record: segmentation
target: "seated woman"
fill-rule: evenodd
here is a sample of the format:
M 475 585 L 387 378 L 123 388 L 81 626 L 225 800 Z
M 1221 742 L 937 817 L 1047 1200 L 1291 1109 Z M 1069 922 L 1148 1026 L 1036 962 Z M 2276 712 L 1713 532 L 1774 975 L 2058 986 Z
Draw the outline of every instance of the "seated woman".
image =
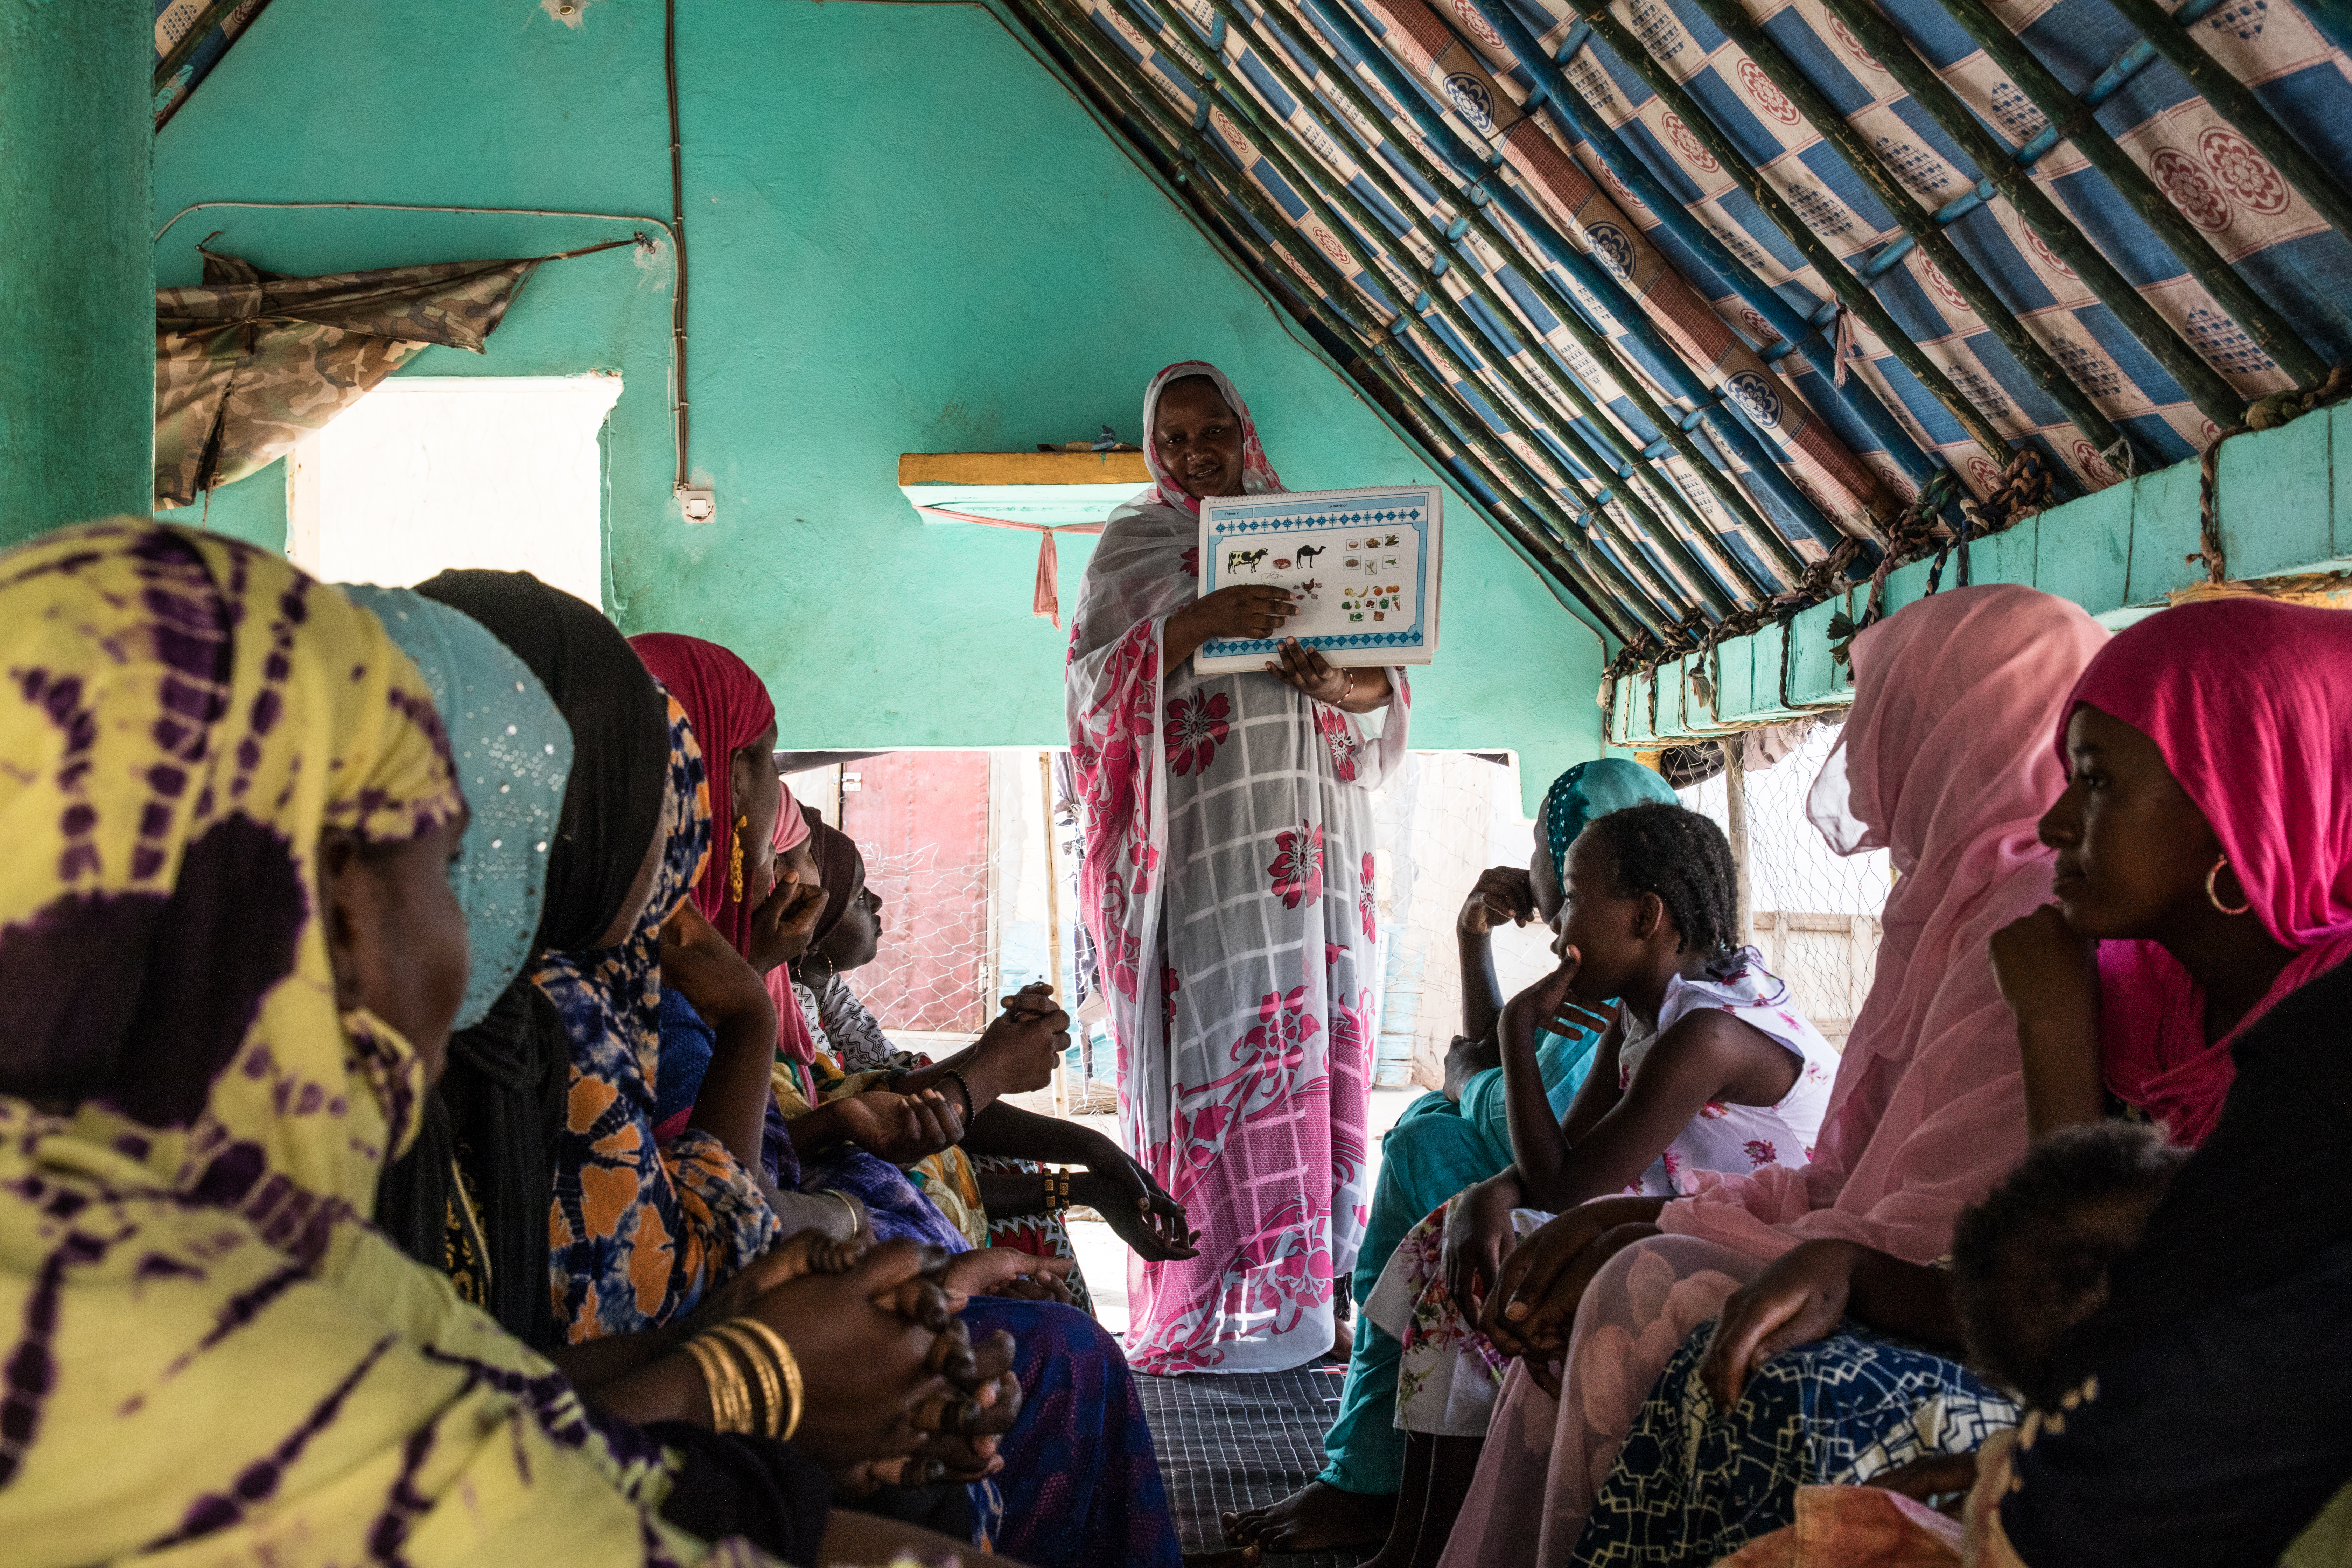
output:
M 1030 1052 L 1017 1021 L 1024 1012 L 1052 1002 L 1042 985 L 1004 1000 L 1010 1013 L 971 1047 L 939 1064 L 894 1049 L 841 977 L 873 962 L 878 952 L 882 901 L 866 883 L 863 858 L 854 842 L 810 814 L 810 842 L 829 903 L 806 955 L 790 966 L 792 991 L 814 1041 L 814 1075 L 819 1103 L 805 1109 L 793 1079 L 780 1071 L 775 1089 L 811 1171 L 835 1168 L 824 1142 L 844 1137 L 836 1119 L 866 1094 L 950 1092 L 957 1116 L 956 1143 L 917 1166 L 923 1192 L 974 1245 L 989 1245 L 1000 1224 L 1035 1234 L 1044 1221 L 1045 1255 L 1070 1259 L 1072 1281 L 1083 1288 L 1059 1214 L 1072 1202 L 1093 1206 L 1138 1254 L 1150 1261 L 1181 1256 L 1191 1246 L 1181 1208 L 1112 1141 L 1091 1129 L 1028 1112 L 1003 1100 L 1004 1094 L 1045 1087 L 1055 1058 Z M 846 1025 L 862 1067 L 849 1069 L 836 1057 L 832 1024 Z M 1049 1181 L 1041 1171 L 1045 1162 L 1086 1168 Z M 812 981 L 823 985 L 834 1007 L 830 1022 Z
M 758 1121 L 690 1128 L 665 1144 L 653 1136 L 661 929 L 691 884 L 709 841 L 704 762 L 683 711 L 663 690 L 616 629 L 593 608 L 521 573 L 443 572 L 416 591 L 472 616 L 537 672 L 569 721 L 579 753 L 551 856 L 540 950 L 529 979 L 561 1016 L 569 1046 L 565 1118 L 554 1150 L 550 1268 L 558 1338 L 573 1343 L 682 1321 L 707 1292 L 774 1245 L 786 1230 L 757 1178 Z M 804 1224 L 826 1224 L 815 1202 Z
M 366 1223 L 382 1161 L 407 1143 L 467 984 L 467 933 L 446 876 L 467 814 L 428 690 L 373 617 L 270 554 L 218 537 L 126 520 L 57 531 L 0 558 L 0 661 L 18 673 L 0 710 L 0 807 L 20 851 L 0 875 L 0 980 L 16 1008 L 0 1047 L 0 1309 L 16 1324 L 0 1532 L 26 1568 L 169 1556 L 245 1562 L 358 1561 L 394 1552 L 422 1568 L 498 1556 L 594 1565 L 766 1562 L 755 1541 L 805 1564 L 950 1544 L 826 1513 L 824 1473 L 911 1446 L 908 1414 L 934 1390 L 934 1335 L 871 1300 L 915 1279 L 916 1249 L 877 1249 L 848 1274 L 804 1277 L 751 1302 L 751 1315 L 797 1348 L 806 1421 L 794 1447 L 684 1428 L 646 1431 L 595 1415 L 555 1371 Z M 681 1509 L 751 1534 L 711 1549 L 675 1523 Z M 691 1353 L 677 1403 L 708 1412 Z
M 2352 1109 L 2352 1058 L 2342 1049 L 2342 1020 L 2352 1006 L 2352 965 L 2340 963 L 2277 1002 L 2232 1041 L 2233 1079 L 2216 1123 L 2196 1152 L 2160 1148 L 2158 1130 L 2112 1121 L 2069 1126 L 2043 1140 L 1991 1200 L 1963 1215 L 1954 1256 L 1954 1282 L 1970 1352 L 2032 1406 L 2020 1427 L 1994 1435 L 1976 1459 L 1964 1527 L 1867 1487 L 1813 1487 L 1799 1492 L 1800 1526 L 1755 1542 L 1727 1563 L 1747 1568 L 1877 1563 L 1898 1539 L 1906 1563 L 2020 1568 L 2164 1563 L 2168 1568 L 2342 1564 L 2352 1533 L 2352 1367 L 2340 1350 L 2352 1326 L 2352 1168 L 2341 1158 L 2342 1124 Z M 2330 773 L 2315 795 L 2332 818 L 2350 726 L 2323 718 Z M 2352 928 L 2352 902 L 2335 893 L 2307 910 L 2341 935 Z M 2338 673 L 2352 672 L 2352 642 L 2329 627 Z M 1966 1472 L 1938 1477 L 1936 1489 L 1969 1487 Z
M 1463 1190 L 1504 1170 L 1511 1162 L 1505 1080 L 1496 1027 L 1505 1005 L 1491 951 L 1491 931 L 1501 921 L 1552 923 L 1559 914 L 1568 849 L 1591 818 L 1627 805 L 1675 803 L 1674 792 L 1655 772 L 1622 759 L 1605 758 L 1572 766 L 1553 782 L 1539 808 L 1528 867 L 1492 868 L 1482 876 L 1456 919 L 1464 1009 L 1463 1032 L 1448 1053 L 1444 1089 L 1426 1093 L 1402 1112 L 1385 1135 L 1364 1241 L 1350 1283 L 1353 1300 L 1362 1305 L 1405 1232 Z M 1369 1320 L 1357 1325 L 1339 1417 L 1325 1436 L 1327 1464 L 1318 1479 L 1271 1507 L 1223 1517 L 1226 1541 L 1271 1552 L 1309 1553 L 1385 1540 L 1403 1472 L 1405 1440 L 1393 1421 L 1401 1346 L 1393 1336 Z M 1599 1030 L 1581 1025 L 1566 1033 L 1543 1032 L 1535 1055 L 1550 1112 L 1564 1115 L 1590 1067 Z
M 1394 1568 L 1434 1561 L 1474 1469 L 1506 1363 L 1477 1330 L 1475 1314 L 1515 1237 L 1559 1210 L 1615 1191 L 1672 1195 L 1699 1169 L 1801 1167 L 1811 1155 L 1836 1057 L 1750 950 L 1736 947 L 1735 873 L 1727 841 L 1711 821 L 1677 805 L 1644 804 L 1596 816 L 1570 847 L 1556 943 L 1560 967 L 1511 1001 L 1499 1021 L 1514 1159 L 1505 1171 L 1470 1188 L 1410 1232 L 1392 1255 L 1367 1306 L 1368 1316 L 1402 1342 L 1396 1421 L 1408 1432 L 1405 1485 L 1387 1545 L 1374 1562 Z M 1554 1121 L 1536 1061 L 1534 1034 L 1572 1000 L 1595 1001 L 1622 998 L 1567 1116 Z
M 1115 1342 L 1087 1317 L 1053 1300 L 977 1299 L 961 1314 L 976 1342 L 1013 1347 L 1009 1365 L 1016 1398 L 970 1430 L 980 1441 L 928 1443 L 923 1451 L 954 1479 L 977 1482 L 973 1522 L 1001 1552 L 1049 1567 L 1100 1562 L 1172 1565 L 1178 1551 L 1139 1395 Z M 746 865 L 741 885 L 722 883 L 724 903 L 752 911 L 741 927 L 754 944 L 785 917 L 786 887 L 769 896 L 770 881 L 797 877 L 798 867 L 777 873 L 757 852 L 773 840 L 773 814 L 790 806 L 772 768 L 772 711 L 756 678 L 731 652 L 696 638 L 639 639 L 688 710 L 739 764 L 728 794 Z M 1064 1266 L 1003 1250 L 972 1251 L 890 1164 L 860 1149 L 862 1204 L 834 1186 L 801 1194 L 788 1189 L 840 1180 L 840 1164 L 803 1163 L 797 1145 L 805 1117 L 769 1139 L 787 1189 L 778 1201 L 811 1201 L 878 1228 L 924 1209 L 956 1257 L 942 1278 L 980 1299 L 1024 1291 L 1055 1296 Z M 1066 1041 L 1066 1020 L 1041 988 L 1012 1000 L 1028 1002 L 960 1058 L 972 1089 L 947 1097 L 930 1081 L 861 1098 L 931 1105 L 943 1137 L 960 1134 L 961 1093 L 992 1094 L 999 1076 L 1031 1071 L 1017 1063 L 1051 1058 Z M 697 899 L 680 898 L 661 945 L 661 973 L 691 975 L 688 1006 L 666 997 L 663 1016 L 669 1030 L 711 1033 L 697 1010 L 711 998 L 767 998 L 751 960 L 699 915 Z M 746 1001 L 721 1001 L 722 1016 L 753 1016 L 756 1076 L 721 1089 L 714 1084 L 727 1054 L 669 1051 L 670 1063 L 708 1064 L 708 1077 L 687 1090 L 695 1124 L 715 1110 L 748 1137 L 770 1095 L 765 1064 L 777 1058 L 772 1014 Z M 803 889 L 827 888 L 813 907 L 835 915 L 866 908 L 855 847 L 836 835 Z M 980 1122 L 1007 1110 L 982 1101 Z M 833 931 L 820 921 L 812 935 L 826 939 Z M 673 849 L 671 864 L 691 864 Z
M 2342 1353 L 2352 1327 L 2352 1170 L 2342 1158 L 2342 1127 L 2352 1108 L 2352 1058 L 2343 1049 L 2343 1021 L 2352 1007 L 2352 971 L 2340 959 L 2352 936 L 2352 899 L 2347 896 L 2343 785 L 2352 768 L 2352 733 L 2332 700 L 2352 670 L 2352 637 L 2318 620 L 2341 613 L 2262 605 L 2293 618 L 2238 641 L 2254 617 L 2224 617 L 2188 634 L 2210 649 L 2235 649 L 2247 660 L 2243 687 L 2284 676 L 2285 690 L 2173 706 L 2175 715 L 2255 735 L 2292 727 L 2314 772 L 2282 776 L 2267 850 L 2238 835 L 2246 818 L 2215 814 L 2250 894 L 2283 868 L 2284 847 L 2338 868 L 2336 877 L 2305 879 L 2284 931 L 2309 940 L 2290 970 L 2316 952 L 2336 952 L 2338 964 L 2267 1007 L 2232 1039 L 2233 1081 L 2207 1139 L 2174 1176 L 2135 1246 L 2112 1266 L 2105 1304 L 2056 1342 L 2042 1394 L 2011 1445 L 2005 1433 L 1988 1447 L 1969 1506 L 1969 1560 L 1995 1568 L 2110 1568 L 2152 1563 L 2184 1568 L 2287 1561 L 2345 1562 L 2342 1492 L 2352 1471 L 2352 1360 Z M 2304 1559 L 2294 1548 L 2305 1529 L 2336 1543 Z M 2229 752 L 2239 766 L 2263 754 L 2248 747 Z
M 406 589 L 343 584 L 343 596 L 377 617 L 430 688 L 470 810 L 459 853 L 448 874 L 467 921 L 470 962 L 467 991 L 453 1027 L 444 1075 L 423 1100 L 415 1147 L 386 1166 L 378 1184 L 374 1222 L 403 1251 L 449 1276 L 462 1296 L 488 1312 L 513 1336 L 544 1352 L 556 1342 L 545 1266 L 555 1138 L 562 1121 L 568 1047 L 554 1008 L 520 976 L 530 959 L 573 751 L 571 728 L 531 670 L 471 617 Z
M 2011 1407 L 1957 1359 L 1885 1331 L 1916 1332 L 1907 1320 L 1852 1321 L 1776 1337 L 1772 1350 L 1832 1337 L 1761 1363 L 1736 1408 L 1679 1405 L 1707 1321 L 1737 1287 L 1807 1242 L 1923 1264 L 1949 1252 L 1954 1218 L 2023 1152 L 2025 1115 L 2013 1026 L 1986 951 L 1992 933 L 2046 898 L 2052 858 L 2034 826 L 2063 776 L 2044 741 L 2063 714 L 2064 691 L 2106 636 L 2078 606 L 2024 588 L 1958 589 L 1912 604 L 1854 641 L 1855 699 L 1841 741 L 1813 793 L 1812 816 L 1836 851 L 1885 847 L 1901 875 L 1888 899 L 1875 977 L 1842 1058 L 1815 1161 L 1807 1170 L 1701 1173 L 1682 1199 L 1605 1199 L 1560 1215 L 1519 1246 L 1482 1321 L 1498 1345 L 1526 1359 L 1510 1375 L 1445 1563 L 1569 1563 L 1605 1479 L 1612 1504 L 1591 1528 L 1591 1562 L 1706 1561 L 1786 1521 L 1800 1482 L 1875 1474 L 1923 1452 L 1969 1448 Z M 1614 1465 L 1639 1414 L 1645 1460 Z M 1643 1403 L 1681 1346 L 1684 1374 Z

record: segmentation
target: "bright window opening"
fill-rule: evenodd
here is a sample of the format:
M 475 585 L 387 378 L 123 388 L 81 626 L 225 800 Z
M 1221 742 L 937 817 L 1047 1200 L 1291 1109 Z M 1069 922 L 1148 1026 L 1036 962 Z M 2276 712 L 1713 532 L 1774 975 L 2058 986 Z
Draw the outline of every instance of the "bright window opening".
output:
M 616 373 L 570 377 L 394 377 L 296 447 L 288 469 L 289 556 L 324 581 L 410 585 L 449 567 L 524 570 L 594 605 L 603 605 L 602 468 L 599 433 L 624 384 Z

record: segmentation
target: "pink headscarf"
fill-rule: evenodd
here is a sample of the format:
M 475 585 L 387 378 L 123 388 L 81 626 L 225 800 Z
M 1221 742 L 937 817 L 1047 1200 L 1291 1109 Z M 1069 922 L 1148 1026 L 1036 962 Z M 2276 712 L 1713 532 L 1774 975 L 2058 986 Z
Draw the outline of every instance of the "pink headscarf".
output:
M 2221 1041 L 2204 1039 L 2204 998 L 2181 964 L 2153 942 L 2102 942 L 2102 1058 L 2109 1089 L 2166 1123 L 2175 1142 L 2195 1146 L 2213 1129 L 2234 1071 L 2229 1047 L 2236 1036 L 2286 994 L 2352 954 L 2352 726 L 2345 708 L 2352 688 L 2352 615 L 2244 596 L 2210 600 L 2168 610 L 2118 635 L 2083 675 L 2054 727 L 2063 760 L 2065 720 L 2082 703 L 2137 727 L 2155 741 L 2182 789 L 2208 820 L 2265 931 L 2297 953 L 2263 1000 Z
M 2079 606 L 2035 590 L 2002 585 L 1958 589 L 1916 603 L 1865 631 L 1853 644 L 1856 692 L 1850 718 L 1813 793 L 1811 815 L 1840 852 L 1885 847 L 1901 875 L 1886 903 L 1874 983 L 1843 1055 L 1820 1142 L 1805 1170 L 1767 1168 L 1748 1175 L 1702 1173 L 1694 1196 L 1668 1205 L 1659 1224 L 1669 1233 L 1700 1236 L 1767 1261 L 1804 1240 L 1843 1237 L 1919 1263 L 1948 1252 L 1956 1215 L 2021 1157 L 2027 1135 L 2015 1020 L 2000 994 L 1989 956 L 1991 933 L 2050 900 L 2053 854 L 2037 841 L 2037 819 L 2063 786 L 2063 773 L 2040 742 L 2065 708 L 2063 694 L 2106 638 Z
M 788 784 L 780 780 L 782 805 L 772 841 L 774 853 L 781 855 L 804 843 L 812 834 L 809 823 Z
M 814 1041 L 794 993 L 789 965 L 780 964 L 765 975 L 765 984 L 777 1012 L 779 1050 L 787 1059 L 803 1064 L 812 1063 L 815 1056 Z M 783 799 L 771 843 L 779 857 L 805 842 L 813 832 L 808 819 L 788 785 L 780 781 Z M 808 1089 L 814 1104 L 814 1086 L 803 1086 Z
M 1154 490 L 1138 498 L 1139 501 L 1164 503 L 1197 517 L 1200 504 L 1176 479 L 1160 460 L 1154 437 L 1157 403 L 1164 388 L 1173 381 L 1197 376 L 1210 380 L 1242 424 L 1244 434 L 1244 492 L 1248 494 L 1280 493 L 1285 489 L 1266 458 L 1246 404 L 1223 373 L 1206 362 L 1178 362 L 1160 370 L 1148 385 L 1143 405 L 1142 446 L 1149 472 L 1157 483 Z

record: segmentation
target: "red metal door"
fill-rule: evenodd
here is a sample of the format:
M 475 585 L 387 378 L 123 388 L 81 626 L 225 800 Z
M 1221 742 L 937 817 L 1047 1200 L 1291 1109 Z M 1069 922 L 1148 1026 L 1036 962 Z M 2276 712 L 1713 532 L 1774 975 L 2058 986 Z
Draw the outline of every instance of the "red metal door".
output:
M 878 960 L 850 981 L 886 1031 L 977 1032 L 995 1010 L 982 994 L 988 966 L 990 754 L 984 750 L 889 752 L 845 766 L 841 811 L 843 828 L 858 845 L 866 862 L 868 885 L 883 900 L 884 932 Z

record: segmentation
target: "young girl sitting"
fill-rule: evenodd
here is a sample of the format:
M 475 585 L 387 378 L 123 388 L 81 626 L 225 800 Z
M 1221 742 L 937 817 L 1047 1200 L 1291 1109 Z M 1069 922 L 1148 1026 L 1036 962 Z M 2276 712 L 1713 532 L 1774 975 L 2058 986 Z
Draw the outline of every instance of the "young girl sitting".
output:
M 1709 819 L 1675 805 L 1647 804 L 1597 816 L 1570 848 L 1555 948 L 1560 967 L 1509 1003 L 1500 1026 L 1514 1163 L 1416 1226 L 1395 1251 L 1367 1306 L 1367 1316 L 1403 1342 L 1396 1423 L 1409 1433 L 1403 1493 L 1378 1568 L 1434 1563 L 1474 1470 L 1507 1363 L 1478 1330 L 1476 1315 L 1517 1237 L 1558 1211 L 1612 1193 L 1678 1195 L 1693 1172 L 1807 1163 L 1826 1104 L 1836 1056 L 1751 951 L 1737 945 L 1733 863 L 1727 839 Z M 1591 1074 L 1563 1119 L 1554 1121 L 1535 1061 L 1535 1032 L 1571 1006 L 1614 996 L 1622 1002 L 1600 1041 Z

